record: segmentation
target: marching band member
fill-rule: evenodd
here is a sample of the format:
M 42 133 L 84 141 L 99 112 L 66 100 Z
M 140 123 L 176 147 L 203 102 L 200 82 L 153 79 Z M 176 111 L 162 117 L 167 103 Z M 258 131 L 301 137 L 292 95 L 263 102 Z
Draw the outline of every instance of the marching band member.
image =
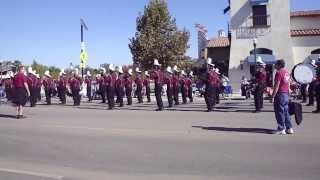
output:
M 144 86 L 146 90 L 147 102 L 151 102 L 151 98 L 150 93 L 151 95 L 150 84 L 150 75 L 147 70 L 146 72 L 145 70 L 145 77 L 143 83 Z
M 255 107 L 255 111 L 256 113 L 261 112 L 261 110 L 263 107 L 263 96 L 264 90 L 266 85 L 267 75 L 265 68 L 266 64 L 263 62 L 261 57 L 259 56 L 257 59 L 257 69 L 255 73 L 256 88 L 255 89 L 254 95 Z
M 37 80 L 36 86 L 37 94 L 37 101 L 41 101 L 41 94 L 42 84 L 43 86 L 42 81 L 43 83 L 42 79 L 39 74 L 36 74 Z
M 137 92 L 138 103 L 140 104 L 143 103 L 142 91 L 143 87 L 143 80 L 141 72 L 142 74 L 142 72 L 137 66 L 136 71 L 137 75 L 136 73 L 135 83 L 137 88 L 136 92 Z
M 87 74 L 85 80 L 87 92 L 88 101 L 91 102 L 92 100 L 92 77 L 90 71 L 87 71 Z
M 167 86 L 167 91 L 168 105 L 169 103 L 168 107 L 171 108 L 173 107 L 173 74 L 172 69 L 169 65 L 166 70 L 167 74 L 165 78 L 165 82 Z
M 115 88 L 117 97 L 117 103 L 121 104 L 118 106 L 123 108 L 124 104 L 123 100 L 125 92 L 124 91 L 124 80 L 123 71 L 122 67 L 119 67 L 118 70 L 118 77 L 115 84 Z
M 132 76 L 133 70 L 130 68 L 124 77 L 125 88 L 125 92 L 127 100 L 127 105 L 132 105 L 132 85 L 133 81 L 132 80 Z
M 212 59 L 210 58 L 208 58 L 207 63 L 207 78 L 205 82 L 206 86 L 205 91 L 205 97 L 207 105 L 207 112 L 210 112 L 214 110 L 216 94 L 216 86 L 218 83 L 218 77 L 216 73 L 215 72 L 214 66 L 216 66 L 212 63 Z
M 80 106 L 81 98 L 80 92 L 81 88 L 82 81 L 80 77 L 79 76 L 79 70 L 77 69 L 75 69 L 74 73 L 73 71 L 73 76 L 69 79 L 69 83 L 74 103 L 73 105 L 76 106 Z
M 217 82 L 215 89 L 216 87 L 216 92 L 215 96 L 216 94 L 215 98 L 216 104 L 220 104 L 220 95 L 222 88 L 220 77 L 221 74 L 219 69 L 217 68 L 215 68 L 215 73 L 217 74 L 218 80 L 218 84 Z
M 163 73 L 160 68 L 161 66 L 161 65 L 157 59 L 154 59 L 153 69 L 154 68 L 152 75 L 152 79 L 154 80 L 155 84 L 155 93 L 158 109 L 155 111 L 162 111 L 163 109 L 162 95 L 162 91 L 163 87 L 162 88 L 163 82 Z
M 309 85 L 308 90 L 309 103 L 305 106 L 314 106 L 315 89 L 316 79 L 315 77 Z M 314 59 L 313 61 L 312 59 L 311 64 L 314 68 L 318 67 L 316 66 L 316 62 Z
M 193 73 L 192 70 L 189 74 L 188 78 L 187 76 L 186 83 L 188 88 L 188 92 L 187 95 L 188 93 L 189 102 L 192 103 L 193 101 L 193 86 L 192 88 L 193 80 L 192 82 L 193 77 Z
M 45 71 L 44 76 L 43 83 L 45 90 L 46 101 L 47 105 L 51 105 L 51 97 L 53 92 L 54 84 L 53 79 L 52 79 L 49 71 Z
M 316 71 L 316 79 L 315 90 L 317 105 L 315 112 L 314 110 L 313 113 L 320 113 L 320 58 L 319 58 L 317 63 L 316 66 L 317 64 Z
M 9 71 L 8 74 L 8 78 L 4 81 L 5 89 L 6 97 L 8 101 L 11 101 L 12 100 L 14 87 L 13 86 L 13 81 L 14 73 L 11 71 Z
M 173 90 L 175 105 L 179 105 L 179 99 L 180 83 L 180 71 L 179 71 L 177 66 L 175 65 L 173 69 L 174 73 L 173 78 Z
M 188 87 L 186 83 L 187 79 L 186 81 L 186 78 L 187 75 L 184 70 L 182 70 L 181 73 L 182 77 L 180 79 L 180 83 L 182 98 L 183 104 L 186 104 L 187 103 L 187 99 Z
M 37 95 L 36 88 L 37 78 L 35 74 L 36 74 L 32 69 L 30 66 L 28 69 L 28 72 L 27 81 L 30 92 L 30 105 L 31 107 L 35 107 L 36 105 L 37 99 Z
M 61 104 L 65 105 L 66 103 L 66 99 L 67 85 L 67 81 L 66 79 L 64 70 L 61 70 L 58 82 L 57 91 L 58 89 L 58 95 L 61 102 Z
M 106 103 L 106 97 L 107 87 L 105 82 L 106 70 L 105 68 L 101 68 L 101 75 L 97 77 L 99 79 L 97 79 L 99 86 L 99 94 L 101 95 L 102 101 L 101 103 Z
M 107 94 L 108 104 L 109 108 L 107 109 L 111 110 L 113 109 L 115 104 L 114 100 L 115 92 L 115 83 L 117 78 L 117 74 L 116 74 L 114 65 L 112 64 L 110 64 L 109 67 L 110 74 L 106 76 L 105 81 L 106 79 L 107 89 Z

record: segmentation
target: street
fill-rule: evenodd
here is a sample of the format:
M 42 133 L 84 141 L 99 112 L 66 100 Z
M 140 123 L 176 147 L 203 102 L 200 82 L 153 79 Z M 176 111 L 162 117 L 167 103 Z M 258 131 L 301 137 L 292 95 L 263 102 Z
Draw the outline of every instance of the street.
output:
M 276 126 L 272 105 L 267 102 L 262 113 L 255 114 L 251 112 L 254 108 L 252 101 L 223 100 L 216 111 L 211 113 L 204 112 L 206 108 L 203 99 L 197 99 L 193 104 L 181 105 L 173 110 L 160 112 L 155 112 L 155 103 L 135 104 L 131 107 L 126 106 L 121 109 L 109 111 L 106 104 L 92 103 L 84 103 L 79 107 L 55 105 L 39 105 L 35 108 L 25 107 L 25 119 L 13 119 L 15 109 L 9 105 L 0 104 L 0 179 L 7 180 L 54 180 L 58 179 L 69 180 L 81 179 L 100 180 L 104 179 L 121 180 L 125 179 L 148 180 L 152 179 L 161 180 L 165 179 L 200 180 L 214 179 L 229 180 L 233 179 L 244 180 L 271 179 L 276 180 L 318 180 L 320 176 L 320 136 L 318 132 L 320 125 L 319 116 L 311 113 L 314 108 L 305 108 L 304 121 L 301 127 L 294 126 L 295 134 L 282 136 L 269 134 Z

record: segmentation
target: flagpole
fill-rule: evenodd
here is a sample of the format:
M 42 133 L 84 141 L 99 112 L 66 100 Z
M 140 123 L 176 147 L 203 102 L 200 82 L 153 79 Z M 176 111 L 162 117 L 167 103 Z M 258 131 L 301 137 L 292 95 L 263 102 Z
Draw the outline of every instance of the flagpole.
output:
M 81 23 L 81 44 L 83 44 L 83 26 Z M 83 80 L 84 72 L 84 68 L 82 65 L 81 70 L 82 74 L 82 78 Z M 83 50 L 81 47 L 81 54 Z

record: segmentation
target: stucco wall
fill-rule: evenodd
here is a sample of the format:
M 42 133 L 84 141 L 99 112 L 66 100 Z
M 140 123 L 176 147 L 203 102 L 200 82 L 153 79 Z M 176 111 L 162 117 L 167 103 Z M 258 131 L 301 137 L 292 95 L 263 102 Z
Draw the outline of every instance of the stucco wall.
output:
M 309 36 L 307 37 L 296 37 L 292 38 L 293 46 L 293 55 L 295 64 L 297 64 L 307 60 L 312 51 L 320 48 L 320 36 Z
M 320 17 L 292 17 L 291 20 L 291 29 L 309 29 L 320 28 Z
M 289 0 L 270 0 L 267 6 L 268 12 L 267 12 L 271 17 L 271 27 L 263 33 L 259 34 L 261 35 L 257 37 L 258 42 L 257 44 L 257 48 L 267 48 L 272 50 L 277 59 L 284 59 L 286 62 L 288 67 L 292 69 L 294 62 L 293 64 L 292 46 L 290 34 L 290 11 Z M 233 87 L 236 91 L 239 91 L 241 78 L 243 76 L 250 77 L 249 66 L 245 66 L 243 70 L 240 69 L 240 61 L 245 60 L 249 53 L 253 48 L 253 42 L 252 38 L 244 39 L 239 39 L 237 36 L 237 29 L 242 27 L 246 24 L 245 22 L 252 13 L 252 8 L 249 0 L 231 0 L 231 8 L 230 13 L 231 17 L 230 26 L 232 35 L 231 46 L 230 61 L 229 68 L 229 72 L 231 83 Z

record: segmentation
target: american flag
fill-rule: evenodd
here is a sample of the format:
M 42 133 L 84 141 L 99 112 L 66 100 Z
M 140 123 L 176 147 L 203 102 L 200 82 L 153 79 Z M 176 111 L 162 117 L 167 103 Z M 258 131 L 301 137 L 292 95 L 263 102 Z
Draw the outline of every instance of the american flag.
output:
M 205 26 L 199 24 L 195 24 L 196 30 L 197 28 L 198 40 L 198 58 L 201 59 L 203 58 L 202 51 L 202 50 L 206 47 L 208 39 L 207 36 L 207 30 Z

